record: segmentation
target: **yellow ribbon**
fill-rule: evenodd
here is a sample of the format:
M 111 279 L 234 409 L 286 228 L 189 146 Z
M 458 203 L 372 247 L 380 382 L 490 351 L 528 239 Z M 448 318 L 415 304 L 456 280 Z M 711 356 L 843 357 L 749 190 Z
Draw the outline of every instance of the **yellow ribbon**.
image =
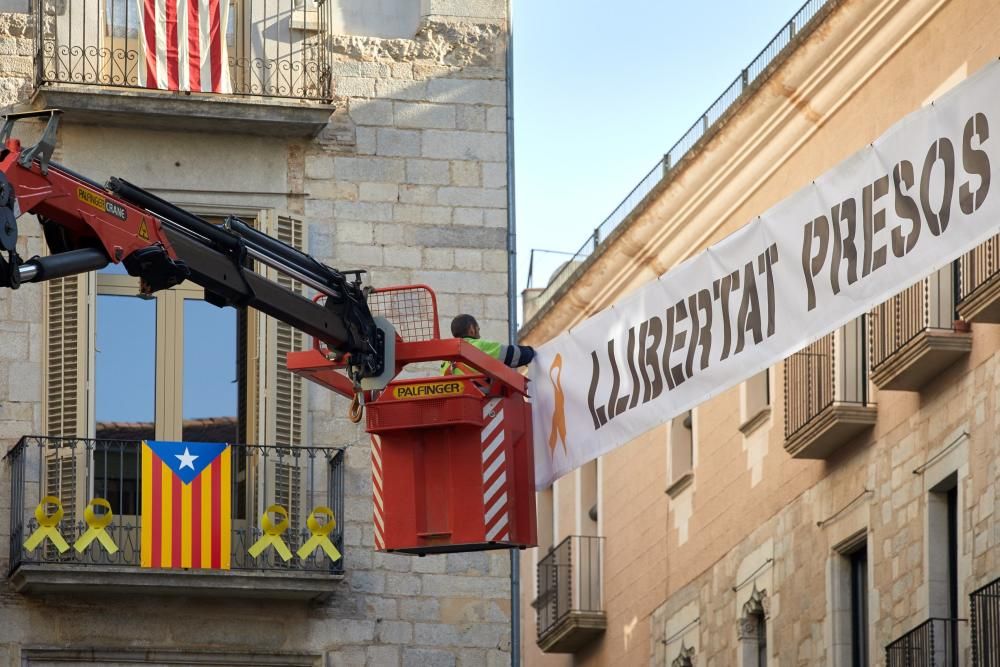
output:
M 561 354 L 557 354 L 549 370 L 549 376 L 553 385 L 555 402 L 549 441 L 550 453 L 554 457 L 556 447 L 560 440 L 563 448 L 564 454 L 567 453 L 566 440 L 566 423 L 564 394 L 560 384 L 562 365 L 562 359 Z
M 272 505 L 267 508 L 262 516 L 262 527 L 265 534 L 249 548 L 248 553 L 255 558 L 261 554 L 267 546 L 273 546 L 280 556 L 286 561 L 291 559 L 292 555 L 288 547 L 281 537 L 289 526 L 288 513 L 281 505 Z M 270 516 L 271 513 L 282 516 L 281 521 L 277 524 L 272 523 Z
M 64 511 L 59 499 L 54 496 L 45 496 L 34 510 L 35 517 L 40 527 L 33 532 L 24 543 L 24 547 L 28 550 L 34 550 L 47 536 L 61 554 L 71 548 L 59 532 L 57 527 L 63 517 Z M 56 509 L 50 516 L 45 509 L 48 504 L 56 505 Z
M 84 510 L 84 519 L 89 528 L 74 544 L 76 551 L 82 553 L 96 538 L 109 554 L 117 553 L 118 548 L 112 537 L 104 530 L 111 523 L 113 516 L 110 503 L 106 499 L 100 498 L 93 498 Z M 97 506 L 105 508 L 106 512 L 99 517 L 93 509 Z
M 329 533 L 335 528 L 336 522 L 334 514 L 330 508 L 323 506 L 317 506 L 310 514 L 307 520 L 307 525 L 312 534 L 311 538 L 298 549 L 297 554 L 303 560 L 313 553 L 317 547 L 321 547 L 333 562 L 341 558 L 341 554 L 332 543 L 328 537 Z M 321 525 L 317 519 L 317 515 L 326 516 L 327 520 Z

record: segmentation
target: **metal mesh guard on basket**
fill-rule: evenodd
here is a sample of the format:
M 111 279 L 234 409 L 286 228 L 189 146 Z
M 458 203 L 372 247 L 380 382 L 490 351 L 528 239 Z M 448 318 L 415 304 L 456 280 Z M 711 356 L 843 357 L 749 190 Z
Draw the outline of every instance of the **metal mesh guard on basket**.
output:
M 405 341 L 420 341 L 440 338 L 435 295 L 429 287 L 422 285 L 412 285 L 377 289 L 368 296 L 368 305 L 373 315 L 386 318 L 391 322 L 399 336 Z

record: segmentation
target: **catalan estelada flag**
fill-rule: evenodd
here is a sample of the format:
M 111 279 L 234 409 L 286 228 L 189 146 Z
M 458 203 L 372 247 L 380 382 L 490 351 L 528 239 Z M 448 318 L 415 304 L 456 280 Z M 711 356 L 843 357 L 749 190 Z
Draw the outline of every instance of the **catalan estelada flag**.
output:
M 224 443 L 144 441 L 142 445 L 141 566 L 156 568 L 195 568 L 230 569 L 231 521 L 231 448 Z

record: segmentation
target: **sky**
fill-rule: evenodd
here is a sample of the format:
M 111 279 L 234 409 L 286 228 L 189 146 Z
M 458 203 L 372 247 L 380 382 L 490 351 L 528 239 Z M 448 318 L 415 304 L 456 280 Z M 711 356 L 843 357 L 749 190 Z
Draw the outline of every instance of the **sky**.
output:
M 576 253 L 593 231 L 797 12 L 804 0 L 702 0 L 619 0 L 614 4 L 592 0 L 513 0 L 515 180 L 519 293 L 525 287 L 532 248 Z M 534 287 L 543 287 L 551 274 L 568 256 L 535 252 Z

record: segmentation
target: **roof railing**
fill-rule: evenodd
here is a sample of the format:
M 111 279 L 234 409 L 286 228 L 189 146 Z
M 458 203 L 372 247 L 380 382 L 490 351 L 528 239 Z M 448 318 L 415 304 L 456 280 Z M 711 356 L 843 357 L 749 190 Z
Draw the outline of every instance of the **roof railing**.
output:
M 723 92 L 649 171 L 615 208 L 593 231 L 577 252 L 571 254 L 572 258 L 561 265 L 548 281 L 548 286 L 538 297 L 538 303 L 544 303 L 569 276 L 562 275 L 568 271 L 575 271 L 583 261 L 595 251 L 659 183 L 673 172 L 692 148 L 704 137 L 710 134 L 713 127 L 747 91 L 754 87 L 758 79 L 767 72 L 768 68 L 794 39 L 826 6 L 836 4 L 837 0 L 808 0 L 775 36 Z M 527 288 L 533 287 L 532 276 L 528 279 Z

